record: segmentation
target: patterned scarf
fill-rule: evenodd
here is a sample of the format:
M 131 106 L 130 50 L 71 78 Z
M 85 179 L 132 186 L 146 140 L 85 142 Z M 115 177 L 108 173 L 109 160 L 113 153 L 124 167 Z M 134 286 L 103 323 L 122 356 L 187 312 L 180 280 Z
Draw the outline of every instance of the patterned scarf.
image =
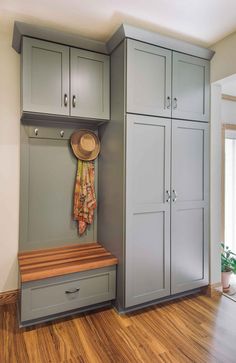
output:
M 78 160 L 78 166 L 76 180 L 75 184 L 74 201 L 74 218 L 78 223 L 78 232 L 80 236 L 86 231 L 88 225 L 92 225 L 94 215 L 94 211 L 96 207 L 96 201 L 94 181 L 95 177 L 94 161 L 86 161 Z

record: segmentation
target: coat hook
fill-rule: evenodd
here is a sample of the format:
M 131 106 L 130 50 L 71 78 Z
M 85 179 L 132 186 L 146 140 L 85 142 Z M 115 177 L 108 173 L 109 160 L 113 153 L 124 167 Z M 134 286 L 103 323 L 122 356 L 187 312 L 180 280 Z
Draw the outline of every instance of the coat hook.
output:
M 64 133 L 64 131 L 62 129 L 60 132 L 60 135 L 63 139 Z
M 36 136 L 38 136 L 38 130 L 37 127 L 34 131 Z

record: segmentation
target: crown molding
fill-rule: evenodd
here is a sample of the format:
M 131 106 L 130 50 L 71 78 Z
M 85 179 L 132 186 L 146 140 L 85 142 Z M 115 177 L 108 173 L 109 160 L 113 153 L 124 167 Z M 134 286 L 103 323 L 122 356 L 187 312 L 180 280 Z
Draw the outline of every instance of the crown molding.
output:
M 25 23 L 17 21 L 15 21 L 13 35 L 12 46 L 19 54 L 21 51 L 22 36 L 26 36 L 56 43 L 92 51 L 104 54 L 111 54 L 114 50 L 124 39 L 129 38 L 179 52 L 191 55 L 208 60 L 212 59 L 215 52 L 213 50 L 195 45 L 185 41 L 163 35 L 158 33 L 135 27 L 126 24 L 122 24 L 106 43 L 85 38 L 78 35 L 40 26 Z

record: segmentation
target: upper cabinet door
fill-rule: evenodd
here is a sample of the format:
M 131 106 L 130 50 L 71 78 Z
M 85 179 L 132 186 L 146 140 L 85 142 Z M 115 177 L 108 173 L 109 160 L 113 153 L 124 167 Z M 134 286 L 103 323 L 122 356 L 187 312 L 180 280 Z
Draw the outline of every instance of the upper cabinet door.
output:
M 69 47 L 64 46 L 53 43 L 30 38 L 23 38 L 22 65 L 22 103 L 23 111 L 46 113 L 50 114 L 69 115 Z
M 210 71 L 209 61 L 180 53 L 173 52 L 173 78 L 172 101 L 172 117 L 175 118 L 209 122 L 209 69 Z
M 72 48 L 71 51 L 71 116 L 76 116 L 90 118 L 105 119 L 109 119 L 110 115 L 109 106 L 109 56 L 104 55 L 88 51 Z
M 171 51 L 151 45 L 132 40 L 127 40 L 127 112 L 141 114 L 170 117 L 171 115 Z

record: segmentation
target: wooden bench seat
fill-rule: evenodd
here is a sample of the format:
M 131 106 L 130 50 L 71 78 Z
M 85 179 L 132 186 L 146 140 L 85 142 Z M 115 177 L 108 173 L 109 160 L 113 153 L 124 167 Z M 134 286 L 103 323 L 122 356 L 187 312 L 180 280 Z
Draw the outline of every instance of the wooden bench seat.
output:
M 48 278 L 58 276 L 89 270 L 101 268 L 109 266 L 116 265 L 118 262 L 117 258 L 98 243 L 89 243 L 85 244 L 72 245 L 65 247 L 46 249 L 19 253 L 18 257 L 21 281 L 22 282 L 34 281 Z

